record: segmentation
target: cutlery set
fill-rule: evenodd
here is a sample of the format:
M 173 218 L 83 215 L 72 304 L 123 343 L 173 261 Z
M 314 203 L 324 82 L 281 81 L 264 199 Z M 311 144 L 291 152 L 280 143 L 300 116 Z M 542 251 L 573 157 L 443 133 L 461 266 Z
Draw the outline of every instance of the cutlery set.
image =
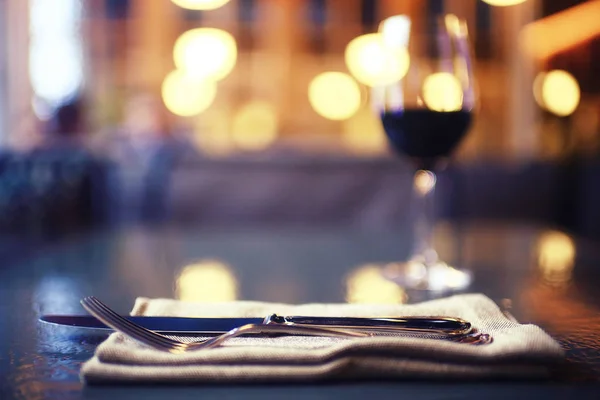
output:
M 379 318 L 291 316 L 268 315 L 264 318 L 194 318 L 121 316 L 95 297 L 85 297 L 80 303 L 92 316 L 66 315 L 45 315 L 40 318 L 42 323 L 98 330 L 108 330 L 113 329 L 156 349 L 173 353 L 179 353 L 217 347 L 230 338 L 245 335 L 298 335 L 353 338 L 379 336 L 404 336 L 440 340 L 444 340 L 473 345 L 484 345 L 494 341 L 489 334 L 479 332 L 467 321 L 454 317 L 422 316 Z M 200 341 L 184 342 L 167 336 L 213 336 Z

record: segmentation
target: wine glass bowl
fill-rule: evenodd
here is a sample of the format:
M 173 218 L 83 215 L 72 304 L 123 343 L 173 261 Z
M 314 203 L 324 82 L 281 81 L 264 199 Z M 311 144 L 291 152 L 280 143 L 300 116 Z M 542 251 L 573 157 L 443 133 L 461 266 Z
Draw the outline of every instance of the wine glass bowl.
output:
M 451 267 L 440 259 L 433 245 L 433 201 L 437 177 L 434 172 L 440 161 L 449 158 L 469 129 L 475 109 L 476 98 L 466 23 L 452 14 L 441 16 L 435 23 L 425 27 L 426 33 L 419 32 L 408 16 L 394 16 L 382 22 L 379 31 L 383 41 L 390 51 L 405 59 L 399 64 L 404 69 L 402 78 L 393 82 L 373 87 L 371 99 L 373 108 L 379 115 L 391 149 L 398 155 L 410 159 L 415 170 L 413 181 L 414 200 L 411 214 L 413 218 L 413 247 L 410 257 L 404 262 L 390 264 L 384 270 L 386 277 L 400 284 L 405 288 L 439 292 L 464 289 L 470 284 L 471 276 L 469 272 Z

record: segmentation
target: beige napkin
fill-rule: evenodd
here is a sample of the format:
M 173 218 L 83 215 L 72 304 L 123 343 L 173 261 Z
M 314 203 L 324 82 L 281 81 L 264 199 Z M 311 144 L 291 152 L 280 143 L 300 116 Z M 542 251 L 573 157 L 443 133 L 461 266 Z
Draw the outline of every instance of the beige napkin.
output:
M 152 349 L 115 332 L 98 347 L 95 356 L 83 365 L 81 373 L 83 381 L 89 384 L 112 383 L 151 383 L 282 382 L 297 382 L 358 379 L 425 378 L 439 379 L 443 378 L 466 379 L 512 377 L 517 378 L 536 378 L 548 376 L 553 366 L 563 359 L 563 352 L 558 344 L 536 325 L 524 325 L 508 320 L 492 300 L 481 294 L 467 294 L 410 305 L 305 304 L 297 305 L 257 302 L 240 302 L 211 304 L 189 303 L 167 299 L 138 298 L 131 315 L 161 316 L 256 317 L 276 313 L 281 315 L 344 316 L 370 317 L 379 316 L 440 315 L 461 317 L 469 321 L 480 331 L 491 334 L 495 340 L 491 344 L 476 346 L 435 339 L 393 336 L 348 339 L 298 336 L 233 338 L 222 347 L 183 354 L 172 354 Z

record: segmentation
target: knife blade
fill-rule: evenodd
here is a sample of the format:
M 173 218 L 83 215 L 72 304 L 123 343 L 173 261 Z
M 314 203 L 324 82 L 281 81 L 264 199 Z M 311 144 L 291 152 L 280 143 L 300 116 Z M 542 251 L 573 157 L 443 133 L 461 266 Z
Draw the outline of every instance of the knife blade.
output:
M 264 318 L 202 318 L 168 317 L 126 316 L 129 320 L 148 329 L 164 334 L 220 334 L 240 326 L 247 324 L 259 324 L 263 322 Z M 38 319 L 43 323 L 56 325 L 90 329 L 111 331 L 113 329 L 108 327 L 94 317 L 89 315 L 43 315 Z

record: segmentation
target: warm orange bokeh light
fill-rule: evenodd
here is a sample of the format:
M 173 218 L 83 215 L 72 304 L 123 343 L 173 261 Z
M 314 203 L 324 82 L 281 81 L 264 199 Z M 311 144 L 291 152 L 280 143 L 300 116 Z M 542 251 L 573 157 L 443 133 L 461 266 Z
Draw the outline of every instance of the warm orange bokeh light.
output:
M 516 5 L 522 3 L 523 3 L 527 0 L 482 0 L 485 2 L 491 5 L 496 6 L 511 6 Z
M 223 5 L 227 4 L 230 0 L 172 0 L 173 3 L 183 8 L 193 10 L 213 10 L 223 6 Z
M 253 101 L 246 104 L 239 109 L 234 116 L 232 122 L 232 140 L 236 148 L 241 150 L 258 151 L 266 149 L 274 143 L 278 135 L 278 116 L 276 107 L 271 103 L 263 101 Z
M 367 264 L 357 268 L 346 278 L 346 301 L 350 303 L 365 303 L 396 304 L 403 303 L 406 297 L 404 290 L 396 284 L 388 280 L 383 276 L 381 267 L 373 264 Z
M 238 284 L 237 279 L 229 266 L 223 262 L 218 260 L 203 260 L 196 263 L 184 267 L 180 273 L 176 281 L 176 294 L 178 299 L 186 301 L 209 302 L 218 302 L 233 301 L 237 299 Z
M 213 28 L 196 28 L 184 32 L 176 41 L 173 50 L 174 61 L 177 68 L 184 71 L 189 75 L 204 79 L 220 80 L 226 77 L 233 69 L 237 60 L 237 45 L 233 36 L 228 32 L 224 30 Z
M 566 71 L 560 70 L 555 70 L 548 72 L 541 72 L 534 81 L 534 96 L 536 101 L 541 107 L 558 116 L 567 116 L 573 113 L 579 105 L 580 99 L 580 89 L 577 81 L 571 74 Z
M 369 86 L 374 86 L 387 85 L 398 81 L 405 76 L 409 68 L 410 58 L 407 49 L 403 47 L 398 48 L 387 45 L 381 33 L 372 33 L 357 37 L 348 43 L 345 52 L 345 61 L 348 68 L 352 75 L 360 82 Z
M 361 93 L 360 88 L 351 76 L 345 73 L 332 71 L 319 74 L 309 83 L 308 96 L 310 104 L 317 113 L 325 118 L 333 120 L 344 120 L 349 118 L 356 113 L 361 104 Z
M 428 108 L 437 111 L 456 111 L 461 109 L 463 102 L 463 92 L 461 83 L 456 76 L 447 72 L 440 72 L 429 75 L 425 78 L 422 89 L 423 99 Z
M 538 266 L 542 274 L 543 279 L 548 283 L 555 284 L 565 284 L 570 280 L 575 261 L 576 253 L 576 247 L 572 238 L 563 232 L 557 231 L 547 231 L 542 234 L 539 239 L 537 248 L 538 256 Z
M 191 76 L 180 70 L 174 70 L 167 75 L 164 80 L 162 86 L 162 97 L 167 109 L 176 115 L 186 117 L 197 115 L 207 109 L 214 101 L 217 91 L 217 87 L 215 82 L 196 78 Z

